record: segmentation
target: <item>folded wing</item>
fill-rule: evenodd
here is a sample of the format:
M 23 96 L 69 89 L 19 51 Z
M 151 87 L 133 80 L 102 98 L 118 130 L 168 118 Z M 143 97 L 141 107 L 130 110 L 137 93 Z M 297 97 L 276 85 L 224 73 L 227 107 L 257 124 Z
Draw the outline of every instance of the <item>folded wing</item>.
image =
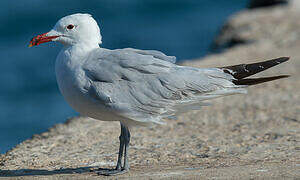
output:
M 201 69 L 197 68 L 180 66 L 151 54 L 143 53 L 131 49 L 109 50 L 101 49 L 101 51 L 93 52 L 94 56 L 90 57 L 84 66 L 84 70 L 91 81 L 91 85 L 88 89 L 90 97 L 100 102 L 124 116 L 139 122 L 160 122 L 161 118 L 173 115 L 180 111 L 201 106 L 201 100 L 212 98 L 225 95 L 245 92 L 244 88 L 236 85 L 232 82 L 233 76 L 222 71 L 224 70 L 217 68 Z

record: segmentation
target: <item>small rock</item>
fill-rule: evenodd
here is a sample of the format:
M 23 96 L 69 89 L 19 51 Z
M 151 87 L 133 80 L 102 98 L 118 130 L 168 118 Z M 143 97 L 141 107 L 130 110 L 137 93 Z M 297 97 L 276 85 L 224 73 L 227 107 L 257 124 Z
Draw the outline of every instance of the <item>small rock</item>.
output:
M 202 154 L 197 154 L 195 155 L 199 158 L 208 158 L 209 156 L 209 155 L 204 153 Z

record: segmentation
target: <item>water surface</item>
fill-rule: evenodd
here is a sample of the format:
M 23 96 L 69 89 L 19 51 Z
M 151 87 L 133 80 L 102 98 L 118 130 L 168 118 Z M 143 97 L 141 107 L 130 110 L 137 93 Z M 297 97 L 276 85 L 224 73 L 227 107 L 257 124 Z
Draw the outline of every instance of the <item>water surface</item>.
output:
M 177 56 L 179 60 L 197 58 L 209 54 L 209 47 L 217 32 L 229 15 L 245 7 L 247 2 L 240 0 L 133 0 L 91 0 L 87 1 L 63 0 L 25 0 L 0 0 L 0 7 L 0 83 L 0 153 L 3 153 L 17 144 L 37 133 L 41 133 L 54 124 L 63 122 L 68 118 L 76 114 L 64 100 L 58 90 L 54 73 L 54 64 L 61 45 L 50 43 L 31 48 L 27 48 L 29 40 L 35 35 L 49 31 L 59 18 L 74 13 L 90 13 L 99 23 L 102 35 L 103 47 L 112 49 L 130 47 L 142 49 L 153 49 L 160 50 L 169 55 Z

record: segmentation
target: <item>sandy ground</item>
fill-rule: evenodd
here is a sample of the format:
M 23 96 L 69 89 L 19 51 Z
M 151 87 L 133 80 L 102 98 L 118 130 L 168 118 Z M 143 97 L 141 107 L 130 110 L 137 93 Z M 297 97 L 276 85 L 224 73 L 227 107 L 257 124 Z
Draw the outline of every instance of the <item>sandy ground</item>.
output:
M 211 105 L 205 106 L 200 110 L 182 114 L 176 119 L 166 119 L 167 125 L 155 125 L 151 127 L 133 128 L 130 155 L 131 169 L 130 173 L 118 176 L 118 179 L 174 179 L 196 179 L 200 178 L 217 179 L 254 179 L 258 178 L 277 179 L 300 179 L 300 52 L 300 2 L 293 1 L 289 6 L 243 11 L 230 19 L 229 23 L 235 35 L 251 43 L 233 47 L 220 54 L 208 56 L 198 61 L 188 61 L 183 64 L 198 67 L 211 67 L 256 61 L 283 56 L 291 56 L 290 61 L 258 75 L 291 74 L 289 78 L 250 87 L 247 95 L 235 95 L 208 101 Z M 98 177 L 92 170 L 98 167 L 111 167 L 115 165 L 118 149 L 119 123 L 104 122 L 80 117 L 70 119 L 64 124 L 59 124 L 45 132 L 23 142 L 5 154 L 0 156 L 0 178 L 7 178 L 30 179 L 34 178 L 49 179 L 72 179 L 115 178 L 117 177 Z

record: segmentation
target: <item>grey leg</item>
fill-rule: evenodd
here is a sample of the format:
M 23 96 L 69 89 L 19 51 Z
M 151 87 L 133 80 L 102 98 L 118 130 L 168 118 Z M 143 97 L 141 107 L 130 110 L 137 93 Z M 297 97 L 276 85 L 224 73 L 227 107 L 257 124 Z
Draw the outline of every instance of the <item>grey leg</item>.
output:
M 123 136 L 124 132 L 122 130 L 122 124 L 121 126 L 121 135 L 119 137 L 120 144 L 119 148 L 118 159 L 117 163 L 116 170 L 121 170 L 122 168 L 122 159 L 123 155 L 124 143 L 124 134 Z
M 119 137 L 120 143 L 117 165 L 115 169 L 101 169 L 101 168 L 95 172 L 99 175 L 103 175 L 107 176 L 114 175 L 122 174 L 128 172 L 129 168 L 127 153 L 128 155 L 128 149 L 130 138 L 130 134 L 128 128 L 121 124 L 121 133 Z M 122 167 L 122 161 L 123 155 L 124 147 L 125 145 L 124 163 L 124 167 Z
M 128 128 L 127 127 L 123 127 L 126 128 L 125 139 L 125 145 L 124 160 L 124 164 L 123 169 L 127 171 L 128 171 L 130 166 L 129 167 L 128 154 L 130 139 L 130 133 Z

